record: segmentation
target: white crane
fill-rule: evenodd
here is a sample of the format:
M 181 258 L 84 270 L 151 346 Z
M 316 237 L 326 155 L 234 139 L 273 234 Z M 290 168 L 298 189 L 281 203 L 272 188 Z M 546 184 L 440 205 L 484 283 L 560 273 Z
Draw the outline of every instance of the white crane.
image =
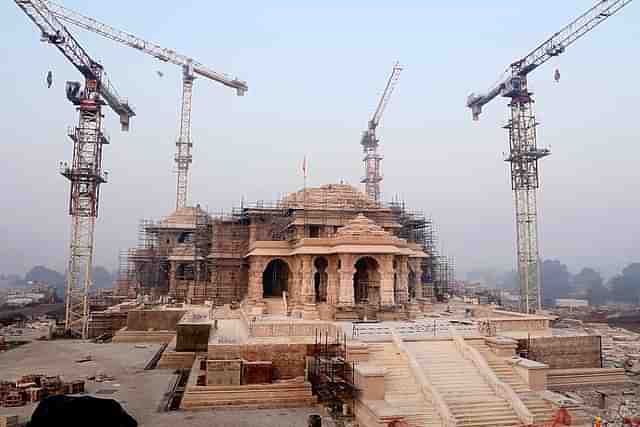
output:
M 223 84 L 236 90 L 237 96 L 243 96 L 248 89 L 246 82 L 212 70 L 191 58 L 172 50 L 142 39 L 125 31 L 120 30 L 58 4 L 50 1 L 45 1 L 53 15 L 80 28 L 93 32 L 152 56 L 163 62 L 169 62 L 181 67 L 183 71 L 182 99 L 179 131 L 176 143 L 176 151 L 175 160 L 177 172 L 176 209 L 187 206 L 188 198 L 188 178 L 189 168 L 192 161 L 191 120 L 193 83 L 197 75 Z
M 545 41 L 524 57 L 512 63 L 506 71 L 507 76 L 485 94 L 481 95 L 472 94 L 468 97 L 467 105 L 472 111 L 473 120 L 478 120 L 484 106 L 499 95 L 510 99 L 510 117 L 505 128 L 509 131 L 510 151 L 505 160 L 511 164 L 511 182 L 515 198 L 518 267 L 520 287 L 521 311 L 529 313 L 539 310 L 542 302 L 538 246 L 536 192 L 539 186 L 538 160 L 550 154 L 550 150 L 537 147 L 536 128 L 538 124 L 533 109 L 532 93 L 528 91 L 527 75 L 552 58 L 561 54 L 572 44 L 630 3 L 633 0 L 600 0 L 597 4 Z
M 376 109 L 372 117 L 369 121 L 367 130 L 363 132 L 361 140 L 364 156 L 363 160 L 365 168 L 365 175 L 360 182 L 365 183 L 365 189 L 368 196 L 377 202 L 380 202 L 380 183 L 382 180 L 382 175 L 380 169 L 380 164 L 382 157 L 377 150 L 379 142 L 376 135 L 376 131 L 383 114 L 398 81 L 402 68 L 397 61 L 394 65 L 386 86 L 380 99 Z
M 70 128 L 68 134 L 74 145 L 72 164 L 60 162 L 60 173 L 70 181 L 71 185 L 69 207 L 69 213 L 72 217 L 72 224 L 65 296 L 65 332 L 76 337 L 87 338 L 89 310 L 88 297 L 92 281 L 93 256 L 95 221 L 98 215 L 100 185 L 107 182 L 108 174 L 102 168 L 102 148 L 110 142 L 102 129 L 102 108 L 105 102 L 119 115 L 122 130 L 128 130 L 130 118 L 135 114 L 128 101 L 120 97 L 105 76 L 103 66 L 92 59 L 67 29 L 48 8 L 46 2 L 39 0 L 15 0 L 16 5 L 31 19 L 41 32 L 41 40 L 56 47 L 86 79 L 83 90 L 79 82 L 67 82 L 66 93 L 68 100 L 76 106 L 79 113 L 78 126 Z

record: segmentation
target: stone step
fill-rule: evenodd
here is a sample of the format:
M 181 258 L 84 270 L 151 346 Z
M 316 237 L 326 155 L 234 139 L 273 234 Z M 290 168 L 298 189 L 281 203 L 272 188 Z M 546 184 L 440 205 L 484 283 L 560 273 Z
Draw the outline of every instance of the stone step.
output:
M 483 411 L 485 412 L 467 413 L 467 412 L 458 414 L 454 413 L 455 418 L 463 422 L 466 421 L 485 421 L 489 419 L 494 422 L 498 422 L 506 420 L 514 420 L 518 423 L 519 419 L 513 412 L 505 412 Z
M 512 419 L 508 419 L 497 421 L 491 419 L 479 420 L 473 420 L 463 421 L 459 423 L 459 426 L 464 427 L 514 427 L 522 425 L 519 419 L 514 418 Z
M 210 400 L 195 400 L 185 396 L 182 401 L 180 407 L 183 409 L 204 409 L 226 407 L 236 407 L 250 409 L 286 408 L 295 407 L 304 407 L 313 405 L 317 403 L 316 397 L 300 398 L 273 398 L 266 401 L 261 399 L 233 399 L 212 401 Z
M 457 417 L 472 418 L 480 416 L 486 417 L 488 413 L 491 417 L 507 416 L 510 417 L 514 417 L 515 415 L 513 411 L 510 407 L 501 408 L 481 407 L 471 409 L 467 408 L 456 410 L 452 410 L 453 414 Z
M 459 387 L 452 385 L 448 385 L 436 385 L 437 389 L 443 394 L 450 394 L 473 395 L 481 395 L 492 394 L 492 390 L 488 387 L 485 386 L 481 387 L 475 387 L 467 386 Z
M 459 399 L 457 400 L 453 399 L 448 401 L 448 405 L 452 410 L 457 408 L 461 408 L 472 409 L 476 407 L 485 407 L 498 408 L 510 407 L 504 400 L 494 397 L 489 400 L 477 400 L 465 399 L 463 400 Z
M 415 376 L 409 367 L 406 357 L 391 343 L 376 343 L 369 346 L 369 361 L 387 369 L 385 376 L 385 401 L 397 411 L 404 415 L 410 426 L 415 427 L 435 427 L 439 425 L 430 401 L 424 399 L 415 380 Z
M 418 362 L 425 372 L 429 380 L 440 393 L 456 418 L 460 427 L 510 427 L 520 424 L 518 417 L 505 400 L 497 397 L 473 363 L 462 356 L 455 345 L 451 342 L 444 343 L 423 342 L 419 343 L 409 343 L 408 346 L 415 355 Z

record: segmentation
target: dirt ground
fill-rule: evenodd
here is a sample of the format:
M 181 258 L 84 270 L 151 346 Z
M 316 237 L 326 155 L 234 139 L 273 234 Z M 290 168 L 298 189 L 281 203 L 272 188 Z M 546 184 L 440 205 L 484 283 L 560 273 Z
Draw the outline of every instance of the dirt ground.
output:
M 162 408 L 171 385 L 176 376 L 172 370 L 143 370 L 145 366 L 159 348 L 159 344 L 96 344 L 77 341 L 59 340 L 55 341 L 35 341 L 12 350 L 0 353 L 0 379 L 11 380 L 29 373 L 39 373 L 62 376 L 64 380 L 85 379 L 86 392 L 97 397 L 112 398 L 120 402 L 141 426 L 168 427 L 184 426 L 203 427 L 291 427 L 306 426 L 308 415 L 320 413 L 317 407 L 293 409 L 256 410 L 228 410 L 185 412 L 181 411 L 163 412 Z M 0 407 L 0 415 L 19 415 L 21 422 L 26 422 L 37 405 L 31 404 L 23 407 L 13 408 Z M 97 374 L 104 374 L 115 377 L 113 381 L 99 382 L 86 380 Z M 75 362 L 91 354 L 92 361 L 79 363 Z M 333 426 L 329 419 L 323 418 L 323 426 Z

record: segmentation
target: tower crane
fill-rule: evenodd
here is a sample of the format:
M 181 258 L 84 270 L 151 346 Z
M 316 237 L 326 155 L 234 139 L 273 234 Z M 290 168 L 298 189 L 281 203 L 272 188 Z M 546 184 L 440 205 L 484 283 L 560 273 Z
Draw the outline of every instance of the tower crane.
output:
M 182 67 L 183 74 L 182 97 L 179 132 L 177 137 L 175 159 L 177 176 L 176 199 L 176 209 L 187 206 L 188 194 L 188 178 L 189 168 L 192 161 L 191 120 L 193 83 L 197 75 L 221 83 L 226 86 L 235 89 L 238 96 L 243 96 L 248 89 L 247 83 L 210 69 L 189 57 L 140 38 L 127 32 L 122 31 L 51 1 L 45 0 L 53 15 L 62 20 L 78 27 L 95 33 L 150 55 L 163 62 L 169 62 Z
M 484 105 L 500 95 L 509 99 L 510 116 L 505 127 L 509 133 L 509 153 L 505 159 L 510 165 L 512 190 L 514 191 L 517 235 L 517 253 L 521 303 L 519 308 L 524 312 L 534 312 L 540 309 L 542 297 L 541 292 L 538 247 L 536 192 L 539 186 L 538 160 L 549 155 L 551 150 L 537 147 L 536 129 L 538 125 L 534 114 L 532 93 L 528 89 L 527 76 L 552 58 L 564 53 L 567 48 L 630 3 L 633 0 L 600 0 L 597 4 L 588 10 L 534 49 L 529 54 L 511 64 L 505 72 L 506 77 L 501 80 L 485 94 L 471 94 L 467 100 L 467 107 L 471 108 L 473 120 L 478 120 Z
M 402 69 L 397 61 L 393 67 L 385 88 L 374 113 L 368 124 L 368 128 L 363 132 L 361 140 L 364 156 L 363 160 L 365 168 L 365 175 L 360 182 L 365 184 L 365 189 L 368 196 L 377 202 L 380 202 L 380 183 L 382 180 L 382 175 L 380 169 L 380 164 L 382 157 L 377 150 L 379 144 L 379 140 L 376 135 L 376 130 L 397 83 Z
M 71 182 L 69 209 L 72 221 L 65 301 L 65 330 L 71 335 L 86 338 L 89 312 L 88 295 L 92 280 L 92 269 L 95 221 L 98 215 L 99 193 L 100 185 L 107 182 L 107 172 L 102 170 L 102 147 L 110 142 L 102 129 L 102 107 L 106 104 L 119 115 L 122 130 L 128 131 L 130 118 L 135 114 L 128 101 L 120 97 L 106 77 L 102 65 L 93 60 L 65 27 L 51 12 L 43 0 L 14 0 L 16 4 L 33 22 L 41 32 L 41 40 L 56 47 L 85 78 L 84 89 L 79 82 L 67 82 L 66 93 L 68 100 L 74 104 L 79 112 L 79 121 L 77 127 L 69 128 L 68 135 L 73 142 L 73 158 L 71 164 L 60 162 L 60 173 Z

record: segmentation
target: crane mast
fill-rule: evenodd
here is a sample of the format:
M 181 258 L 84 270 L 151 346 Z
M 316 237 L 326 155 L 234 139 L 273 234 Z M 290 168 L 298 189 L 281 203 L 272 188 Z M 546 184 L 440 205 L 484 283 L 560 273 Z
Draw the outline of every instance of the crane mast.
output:
M 51 1 L 45 1 L 54 16 L 78 27 L 101 35 L 107 38 L 135 49 L 152 56 L 161 61 L 172 63 L 181 67 L 183 76 L 182 83 L 182 99 L 180 111 L 180 121 L 176 147 L 175 161 L 177 178 L 176 195 L 176 209 L 187 206 L 188 200 L 188 192 L 189 170 L 193 159 L 192 155 L 191 122 L 193 83 L 197 76 L 218 82 L 228 87 L 235 89 L 238 96 L 243 96 L 248 89 L 246 82 L 212 70 L 191 58 L 159 45 L 142 39 L 136 36 L 103 23 Z
M 522 312 L 529 313 L 542 309 L 542 295 L 540 276 L 537 218 L 537 191 L 539 187 L 538 160 L 549 155 L 551 150 L 537 146 L 537 121 L 534 113 L 532 92 L 528 90 L 527 75 L 552 58 L 565 52 L 566 48 L 572 44 L 629 4 L 633 0 L 600 0 L 598 3 L 531 51 L 528 55 L 512 63 L 505 72 L 506 77 L 501 80 L 485 94 L 471 94 L 467 100 L 467 107 L 471 108 L 473 120 L 478 120 L 484 105 L 499 96 L 509 98 L 510 115 L 505 126 L 509 135 L 509 153 L 505 159 L 510 165 L 511 184 L 514 194 L 516 227 L 517 255 L 520 291 L 520 308 Z
M 72 220 L 65 300 L 65 329 L 68 334 L 83 338 L 87 338 L 89 313 L 88 296 L 92 281 L 93 256 L 95 221 L 98 215 L 100 185 L 107 182 L 107 174 L 102 168 L 102 147 L 110 142 L 102 129 L 102 107 L 106 102 L 119 116 L 122 130 L 128 130 L 130 118 L 135 115 L 133 110 L 127 101 L 121 98 L 106 78 L 102 65 L 92 60 L 76 40 L 51 12 L 42 0 L 15 0 L 16 5 L 31 19 L 41 32 L 41 40 L 57 47 L 85 78 L 84 89 L 79 82 L 67 82 L 66 93 L 67 99 L 76 106 L 79 113 L 78 126 L 69 129 L 68 134 L 73 143 L 73 156 L 71 164 L 60 162 L 60 173 L 71 182 L 69 210 Z
M 402 67 L 396 62 L 393 67 L 385 88 L 374 113 L 372 117 L 369 121 L 367 130 L 363 132 L 361 140 L 364 155 L 363 159 L 365 170 L 365 175 L 360 182 L 365 184 L 365 190 L 367 195 L 376 202 L 380 202 L 380 183 L 382 179 L 380 164 L 382 157 L 378 152 L 379 140 L 376 135 L 376 130 L 397 83 L 402 69 Z

